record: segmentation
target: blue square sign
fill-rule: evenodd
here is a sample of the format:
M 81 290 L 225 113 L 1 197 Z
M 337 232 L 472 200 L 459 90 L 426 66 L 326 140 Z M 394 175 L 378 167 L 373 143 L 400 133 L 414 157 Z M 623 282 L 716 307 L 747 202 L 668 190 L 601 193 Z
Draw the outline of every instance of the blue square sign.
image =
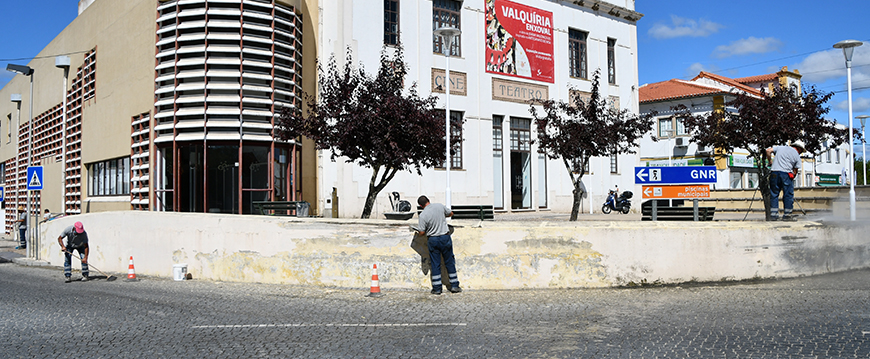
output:
M 27 185 L 27 190 L 42 190 L 44 181 L 43 172 L 43 166 L 31 166 L 27 168 L 27 173 L 26 177 Z

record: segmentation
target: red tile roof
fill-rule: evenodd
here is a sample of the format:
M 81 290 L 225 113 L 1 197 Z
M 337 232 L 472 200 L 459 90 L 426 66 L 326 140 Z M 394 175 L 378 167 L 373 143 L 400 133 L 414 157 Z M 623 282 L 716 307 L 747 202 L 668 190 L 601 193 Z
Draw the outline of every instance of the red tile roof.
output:
M 641 103 L 658 101 L 681 98 L 692 97 L 703 95 L 724 92 L 720 89 L 702 85 L 683 80 L 674 79 L 666 81 L 660 82 L 645 85 L 639 88 L 639 100 Z
M 753 88 L 736 81 L 737 80 L 732 79 L 722 76 L 702 71 L 699 75 L 695 77 L 692 81 L 694 81 L 700 78 L 708 78 L 739 89 L 744 91 L 752 95 L 761 96 L 761 92 Z
M 743 84 L 751 83 L 775 81 L 778 77 L 778 76 L 775 72 L 771 74 L 760 75 L 738 78 L 736 78 L 733 80 Z

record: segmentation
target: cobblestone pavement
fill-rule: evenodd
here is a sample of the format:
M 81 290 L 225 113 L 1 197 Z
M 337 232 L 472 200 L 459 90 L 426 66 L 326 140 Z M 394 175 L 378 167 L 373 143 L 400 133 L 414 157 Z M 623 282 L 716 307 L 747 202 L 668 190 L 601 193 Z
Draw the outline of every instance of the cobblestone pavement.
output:
M 382 281 L 383 298 L 368 298 L 368 283 L 361 283 L 359 289 L 331 289 L 249 283 L 226 283 L 194 280 L 182 282 L 146 277 L 138 282 L 96 280 L 64 284 L 59 267 L 27 267 L 5 262 L 0 265 L 0 358 L 153 358 L 157 357 L 212 358 L 271 357 L 298 358 L 426 358 L 431 357 L 486 358 L 870 358 L 870 269 L 780 281 L 623 289 L 567 289 L 503 291 L 467 289 L 459 294 L 430 295 L 427 290 L 395 291 Z

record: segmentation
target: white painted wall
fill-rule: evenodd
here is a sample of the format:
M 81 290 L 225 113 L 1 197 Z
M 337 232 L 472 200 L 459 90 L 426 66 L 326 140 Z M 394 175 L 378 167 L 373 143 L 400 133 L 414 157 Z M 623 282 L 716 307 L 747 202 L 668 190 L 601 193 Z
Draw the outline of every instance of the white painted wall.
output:
M 639 283 L 736 280 L 759 278 L 784 278 L 863 268 L 870 266 L 870 222 L 797 222 L 617 222 L 595 221 L 571 222 L 487 222 L 454 220 L 457 227 L 453 235 L 459 278 L 465 289 L 605 287 Z M 93 213 L 55 219 L 40 226 L 39 257 L 54 266 L 62 266 L 63 260 L 56 238 L 63 229 L 77 220 L 83 222 L 91 243 L 90 264 L 122 278 L 127 273 L 130 255 L 134 258 L 136 276 L 169 278 L 174 264 L 186 263 L 194 279 L 316 285 L 369 289 L 372 264 L 378 264 L 380 284 L 384 290 L 399 288 L 427 289 L 430 280 L 421 267 L 419 248 L 410 247 L 414 235 L 407 228 L 411 222 L 379 220 L 326 219 L 186 213 L 121 211 Z

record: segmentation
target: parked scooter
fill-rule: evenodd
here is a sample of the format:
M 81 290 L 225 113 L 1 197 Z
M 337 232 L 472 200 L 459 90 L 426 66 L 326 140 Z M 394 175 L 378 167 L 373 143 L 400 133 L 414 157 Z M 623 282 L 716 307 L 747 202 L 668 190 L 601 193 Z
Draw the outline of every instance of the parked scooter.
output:
M 617 197 L 619 191 L 610 190 L 606 201 L 602 207 L 602 211 L 604 214 L 608 214 L 612 211 L 623 212 L 621 213 L 628 214 L 631 207 L 631 203 L 630 199 L 633 197 L 633 193 L 630 191 L 625 191 Z

